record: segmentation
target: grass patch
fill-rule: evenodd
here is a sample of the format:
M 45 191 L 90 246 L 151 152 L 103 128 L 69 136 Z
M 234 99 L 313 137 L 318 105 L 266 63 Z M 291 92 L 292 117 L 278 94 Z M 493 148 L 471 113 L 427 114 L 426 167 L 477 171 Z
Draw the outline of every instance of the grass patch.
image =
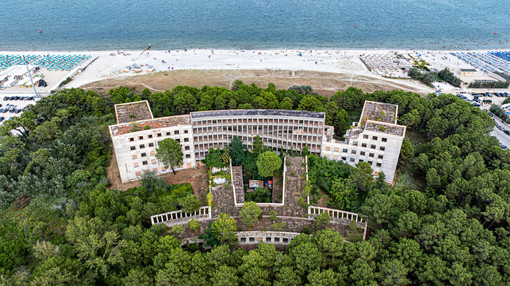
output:
M 422 189 L 422 182 L 418 180 L 414 177 L 409 169 L 411 168 L 407 168 L 404 170 L 399 170 L 397 176 L 397 180 L 395 184 L 395 188 L 400 190 L 405 189 L 411 189 L 418 190 Z
M 420 145 L 428 142 L 427 141 L 426 136 L 413 130 L 407 129 L 406 132 L 406 138 L 412 143 L 414 148 L 416 149 L 418 145 Z

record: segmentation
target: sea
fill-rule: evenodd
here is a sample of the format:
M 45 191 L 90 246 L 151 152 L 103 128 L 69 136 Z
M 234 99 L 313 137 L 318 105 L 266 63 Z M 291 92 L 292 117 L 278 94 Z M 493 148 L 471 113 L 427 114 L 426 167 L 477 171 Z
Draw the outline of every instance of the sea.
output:
M 151 44 L 152 48 L 158 50 L 193 48 L 222 49 L 446 49 L 450 50 L 481 49 L 510 49 L 510 0 L 221 0 L 86 0 L 0 0 L 0 50 L 58 50 L 62 51 L 105 50 L 140 50 Z

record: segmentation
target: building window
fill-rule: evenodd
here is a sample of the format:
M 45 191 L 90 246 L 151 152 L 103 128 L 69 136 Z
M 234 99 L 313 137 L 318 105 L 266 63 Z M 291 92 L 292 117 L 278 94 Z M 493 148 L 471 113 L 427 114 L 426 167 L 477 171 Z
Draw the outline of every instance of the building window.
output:
M 364 162 L 364 160 L 360 159 L 359 162 Z
M 376 163 L 376 167 L 381 167 L 381 163 Z
M 351 150 L 351 154 L 356 154 L 356 150 Z
M 140 149 L 144 149 L 145 147 L 144 143 L 143 145 L 142 143 L 140 146 L 139 144 Z
M 184 134 L 188 134 L 188 130 L 184 130 Z
M 380 149 L 381 151 L 385 151 L 385 147 L 383 146 L 381 146 Z
M 185 146 L 185 149 L 186 151 L 191 149 L 190 148 L 189 146 Z
M 366 148 L 367 146 L 367 144 L 366 143 L 362 143 L 362 147 Z
M 130 146 L 130 150 L 132 151 L 137 149 L 136 148 L 135 146 Z
M 382 138 L 382 142 L 387 142 L 387 138 Z
M 342 157 L 341 160 L 346 161 L 346 157 Z
M 360 153 L 361 156 L 364 156 L 365 154 L 364 150 L 363 152 L 362 150 Z
M 151 134 L 149 135 L 148 136 L 149 139 L 153 138 L 153 135 Z
M 342 151 L 343 153 L 347 153 L 348 151 L 348 149 L 343 149 Z
M 378 155 L 378 159 L 383 159 L 383 155 Z
M 150 143 L 149 142 L 148 147 L 154 147 L 154 143 Z
M 143 140 L 144 139 L 143 136 L 139 136 L 139 140 Z
M 355 162 L 355 158 L 350 158 L 350 162 Z
M 146 153 L 141 153 L 141 157 L 146 157 Z
M 372 149 L 376 149 L 376 145 L 371 145 L 370 149 L 371 148 Z
M 358 146 L 358 142 L 354 141 L 352 145 L 354 146 Z
M 191 156 L 190 154 L 186 154 L 186 158 L 188 159 L 192 157 Z
M 363 135 L 363 139 L 368 139 L 369 136 L 367 135 Z
M 143 161 L 142 163 L 143 165 L 147 165 L 149 163 L 147 161 Z
M 162 135 L 163 134 L 159 133 L 158 132 L 157 137 L 161 137 Z
M 129 138 L 129 142 L 133 142 L 134 140 L 134 138 Z
M 373 136 L 372 139 L 373 140 L 377 141 L 378 139 L 378 137 L 377 136 Z
M 176 141 L 180 143 L 180 139 L 176 138 L 178 139 L 175 139 Z
M 189 142 L 189 138 L 184 138 L 184 142 Z
M 374 153 L 369 153 L 369 157 L 373 157 L 372 158 L 374 157 Z
M 174 133 L 174 135 L 179 135 L 179 130 L 175 130 Z
M 368 161 L 368 162 L 371 166 L 373 163 L 372 161 Z

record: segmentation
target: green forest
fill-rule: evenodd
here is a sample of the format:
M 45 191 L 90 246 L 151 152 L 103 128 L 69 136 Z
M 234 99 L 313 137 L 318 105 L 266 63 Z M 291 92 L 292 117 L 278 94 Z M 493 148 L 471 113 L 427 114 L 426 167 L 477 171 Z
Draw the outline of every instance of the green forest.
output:
M 397 91 L 366 93 L 354 88 L 338 92 L 330 98 L 316 94 L 310 87 L 299 86 L 278 90 L 271 84 L 264 88 L 236 81 L 231 89 L 205 86 L 201 89 L 179 86 L 161 93 L 151 93 L 148 89 L 139 94 L 122 87 L 104 94 L 78 89 L 63 90 L 42 99 L 20 116 L 4 122 L 0 134 L 0 285 L 412 285 L 509 285 L 510 279 L 510 151 L 502 150 L 489 134 L 495 124 L 487 113 L 449 94 L 422 96 L 408 92 Z M 263 108 L 268 109 L 290 109 L 326 112 L 326 123 L 335 127 L 336 136 L 341 137 L 353 121 L 358 121 L 365 99 L 398 104 L 398 123 L 409 127 L 400 154 L 398 179 L 393 187 L 375 179 L 365 164 L 349 168 L 345 164 L 311 156 L 309 175 L 315 195 L 327 199 L 329 206 L 368 215 L 369 231 L 368 240 L 348 242 L 333 229 L 315 228 L 311 236 L 309 228 L 294 239 L 284 251 L 278 251 L 274 245 L 260 243 L 257 248 L 249 251 L 236 247 L 232 239 L 218 234 L 235 235 L 236 220 L 223 214 L 206 232 L 215 247 L 207 251 L 199 247 L 182 247 L 179 238 L 183 231 L 171 231 L 164 225 L 150 225 L 150 215 L 184 208 L 192 190 L 190 184 L 170 185 L 152 176 L 145 177 L 141 186 L 124 191 L 110 190 L 106 170 L 113 154 L 107 126 L 115 123 L 113 104 L 148 99 L 155 117 L 183 114 L 198 110 Z M 197 228 L 191 223 L 185 228 Z

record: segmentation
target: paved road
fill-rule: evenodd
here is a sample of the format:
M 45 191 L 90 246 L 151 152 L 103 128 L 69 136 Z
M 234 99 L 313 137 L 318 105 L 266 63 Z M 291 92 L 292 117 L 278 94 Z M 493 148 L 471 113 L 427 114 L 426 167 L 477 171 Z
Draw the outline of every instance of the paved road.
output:
M 495 129 L 490 133 L 491 135 L 496 137 L 502 144 L 508 146 L 506 147 L 510 147 L 510 135 L 505 134 L 504 132 L 497 128 L 493 128 Z
M 498 117 L 494 115 L 492 118 L 495 120 L 496 124 L 498 124 L 504 128 L 505 129 L 510 131 L 510 125 L 509 125 Z

